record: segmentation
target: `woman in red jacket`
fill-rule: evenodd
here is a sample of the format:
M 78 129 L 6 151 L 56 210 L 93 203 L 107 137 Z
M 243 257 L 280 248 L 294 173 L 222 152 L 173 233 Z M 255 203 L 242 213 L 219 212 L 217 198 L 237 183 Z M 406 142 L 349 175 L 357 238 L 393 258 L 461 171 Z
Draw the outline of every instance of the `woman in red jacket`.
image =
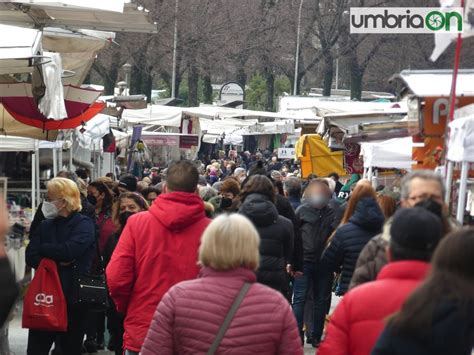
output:
M 248 219 L 239 215 L 221 215 L 210 224 L 203 235 L 199 258 L 202 269 L 199 279 L 180 283 L 170 289 L 159 304 L 141 351 L 141 355 L 160 354 L 181 354 L 186 353 L 207 354 L 213 343 L 218 343 L 215 354 L 303 354 L 297 325 L 289 304 L 279 292 L 256 282 L 255 271 L 259 264 L 259 240 L 258 233 Z M 246 283 L 251 287 L 244 296 L 221 341 L 215 341 L 229 311 Z

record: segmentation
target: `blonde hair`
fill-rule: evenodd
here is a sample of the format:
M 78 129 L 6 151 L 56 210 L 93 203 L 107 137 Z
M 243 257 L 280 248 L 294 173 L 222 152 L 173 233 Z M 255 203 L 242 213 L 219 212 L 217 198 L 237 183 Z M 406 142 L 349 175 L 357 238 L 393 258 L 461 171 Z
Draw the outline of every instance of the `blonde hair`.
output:
M 259 249 L 260 239 L 257 231 L 253 225 L 245 216 L 235 214 L 229 215 L 222 215 L 216 218 L 205 230 L 201 240 L 201 245 L 199 253 L 199 264 L 205 267 L 210 267 L 218 271 L 225 271 L 243 267 L 257 271 L 259 264 Z
M 47 184 L 47 188 L 50 193 L 58 199 L 63 199 L 66 203 L 66 208 L 68 212 L 78 212 L 82 210 L 80 194 L 77 184 L 71 180 L 65 178 L 57 177 L 50 180 Z

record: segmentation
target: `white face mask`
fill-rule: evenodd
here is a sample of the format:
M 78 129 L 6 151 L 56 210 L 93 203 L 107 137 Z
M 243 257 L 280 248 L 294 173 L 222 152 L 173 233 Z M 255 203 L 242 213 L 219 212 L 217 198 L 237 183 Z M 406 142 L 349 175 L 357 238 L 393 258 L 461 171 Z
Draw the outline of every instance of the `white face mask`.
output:
M 42 209 L 41 209 L 43 214 L 46 219 L 53 219 L 57 217 L 59 212 L 57 207 L 52 202 L 44 201 L 42 205 Z

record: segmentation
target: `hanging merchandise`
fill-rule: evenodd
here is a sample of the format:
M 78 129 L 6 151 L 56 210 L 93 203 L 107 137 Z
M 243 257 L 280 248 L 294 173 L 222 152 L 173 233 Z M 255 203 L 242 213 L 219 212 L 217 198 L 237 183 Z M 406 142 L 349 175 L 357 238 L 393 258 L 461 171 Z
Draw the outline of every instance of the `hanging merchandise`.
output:
M 103 138 L 103 151 L 106 153 L 115 153 L 116 149 L 116 142 L 115 137 L 111 129 L 108 134 L 106 134 Z
M 130 172 L 135 176 L 142 179 L 142 174 L 146 163 L 150 160 L 150 153 L 148 148 L 146 144 L 141 140 L 137 140 L 131 149 L 131 167 Z

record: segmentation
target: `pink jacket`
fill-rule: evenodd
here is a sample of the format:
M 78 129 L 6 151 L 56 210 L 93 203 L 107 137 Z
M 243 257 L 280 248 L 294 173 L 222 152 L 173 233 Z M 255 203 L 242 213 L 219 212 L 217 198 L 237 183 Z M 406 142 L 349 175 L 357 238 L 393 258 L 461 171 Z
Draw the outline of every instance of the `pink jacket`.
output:
M 229 327 L 216 354 L 303 354 L 300 337 L 294 316 L 289 304 L 280 293 L 256 282 L 256 276 L 252 271 L 242 268 L 226 272 L 218 272 L 209 268 L 203 268 L 199 279 L 180 283 L 172 288 L 163 298 L 157 309 L 141 351 L 141 355 L 160 354 L 206 354 L 212 343 L 227 313 L 244 282 L 253 283 Z

